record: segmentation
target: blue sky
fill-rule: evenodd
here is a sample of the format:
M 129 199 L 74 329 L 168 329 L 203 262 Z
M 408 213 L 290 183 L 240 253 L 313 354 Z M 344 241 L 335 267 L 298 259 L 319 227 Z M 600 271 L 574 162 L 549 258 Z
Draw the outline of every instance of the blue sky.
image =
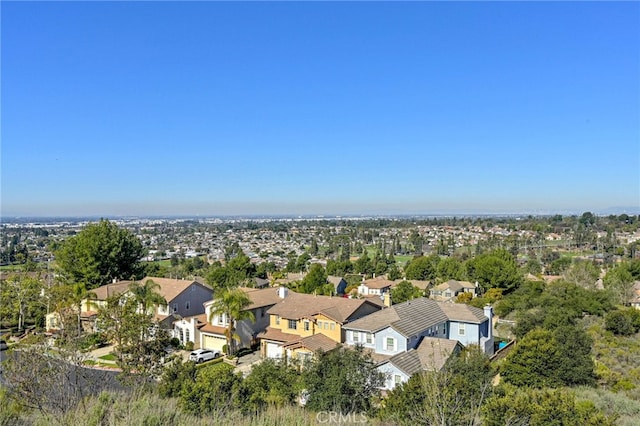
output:
M 102 215 L 162 215 L 418 213 L 596 211 L 616 206 L 640 207 L 640 5 L 636 2 L 368 3 L 93 2 L 1 2 L 2 216 Z

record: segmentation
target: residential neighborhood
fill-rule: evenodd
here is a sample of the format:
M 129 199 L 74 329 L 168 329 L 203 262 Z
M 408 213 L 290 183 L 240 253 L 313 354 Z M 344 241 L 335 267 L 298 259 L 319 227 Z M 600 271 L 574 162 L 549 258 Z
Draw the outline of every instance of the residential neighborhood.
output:
M 484 379 L 482 386 L 497 386 L 497 379 L 519 384 L 521 368 L 512 364 L 537 359 L 548 364 L 527 380 L 556 380 L 560 383 L 592 383 L 596 374 L 584 376 L 579 370 L 593 368 L 592 351 L 615 369 L 602 336 L 587 347 L 583 321 L 596 321 L 589 333 L 612 333 L 620 338 L 638 333 L 636 319 L 639 271 L 634 242 L 600 252 L 586 241 L 573 257 L 563 256 L 567 249 L 562 244 L 532 249 L 514 244 L 509 251 L 499 245 L 515 242 L 507 231 L 499 243 L 464 245 L 452 252 L 428 245 L 415 229 L 402 238 L 385 239 L 381 228 L 348 243 L 339 235 L 324 237 L 318 229 L 347 230 L 347 225 L 300 228 L 292 224 L 283 235 L 297 238 L 297 246 L 279 267 L 266 256 L 252 259 L 243 249 L 248 241 L 228 237 L 236 233 L 223 232 L 228 243 L 217 260 L 195 249 L 192 256 L 153 261 L 140 259 L 117 267 L 111 258 L 91 255 L 94 246 L 142 257 L 141 237 L 119 224 L 102 219 L 61 240 L 53 258 L 41 263 L 29 258 L 24 272 L 18 269 L 1 272 L 3 299 L 16 302 L 1 306 L 18 327 L 2 336 L 10 354 L 44 347 L 50 356 L 73 360 L 67 365 L 108 371 L 140 381 L 150 380 L 163 386 L 190 377 L 183 387 L 193 393 L 209 373 L 247 384 L 259 379 L 258 388 L 268 388 L 281 373 L 296 381 L 278 389 L 292 389 L 284 399 L 293 406 L 318 404 L 324 392 L 334 392 L 328 383 L 345 383 L 353 393 L 366 392 L 367 397 L 353 397 L 367 413 L 380 400 L 388 407 L 376 416 L 398 416 L 393 402 L 429 385 L 436 393 L 438 380 L 450 380 L 447 375 L 458 374 L 452 383 L 465 383 L 470 368 Z M 565 355 L 577 362 L 574 378 L 567 379 L 557 369 Z M 539 339 L 563 349 L 553 354 L 538 353 L 547 347 L 527 344 L 527 339 Z M 176 391 L 170 394 L 184 403 L 209 399 Z M 118 247 L 108 234 L 120 233 Z M 549 221 L 544 217 L 524 226 Z M 329 380 L 327 374 L 345 374 Z M 223 389 L 209 383 L 205 389 Z M 192 367 L 203 373 L 186 373 Z M 572 337 L 580 345 L 570 347 Z M 244 235 L 245 222 L 237 233 Z M 254 378 L 265 373 L 270 379 Z M 28 345 L 30 338 L 41 344 Z M 614 218 L 601 219 L 610 225 Z

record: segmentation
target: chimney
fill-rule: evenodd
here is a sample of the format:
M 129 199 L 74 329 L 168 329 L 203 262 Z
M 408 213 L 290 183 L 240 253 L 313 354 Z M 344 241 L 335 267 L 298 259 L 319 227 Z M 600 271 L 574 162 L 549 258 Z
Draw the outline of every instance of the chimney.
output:
M 283 299 L 286 297 L 287 297 L 289 289 L 287 287 L 281 286 L 278 289 L 278 296 Z
M 488 339 L 492 339 L 493 335 L 493 314 L 492 305 L 488 304 L 483 307 L 484 315 L 489 319 L 488 326 L 488 333 L 487 337 Z
M 383 302 L 386 307 L 390 307 L 392 304 L 390 293 L 391 292 L 385 292 Z

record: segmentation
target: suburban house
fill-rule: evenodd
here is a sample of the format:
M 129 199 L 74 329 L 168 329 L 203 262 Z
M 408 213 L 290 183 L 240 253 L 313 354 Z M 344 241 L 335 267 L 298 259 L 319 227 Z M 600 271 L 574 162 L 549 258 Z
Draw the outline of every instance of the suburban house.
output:
M 436 286 L 430 290 L 430 297 L 433 299 L 443 301 L 453 301 L 460 293 L 471 293 L 474 298 L 476 295 L 476 285 L 466 281 L 450 280 L 446 282 Z
M 151 280 L 159 286 L 155 291 L 167 301 L 167 305 L 153 307 L 152 315 L 162 328 L 170 328 L 173 321 L 177 316 L 181 317 L 195 315 L 204 312 L 203 302 L 211 299 L 212 289 L 206 285 L 196 281 L 188 280 L 171 279 L 155 277 L 146 277 L 138 282 L 143 283 Z M 83 300 L 79 309 L 84 331 L 91 332 L 97 331 L 96 322 L 99 307 L 106 307 L 108 298 L 129 292 L 132 281 L 120 281 L 101 286 L 91 291 L 91 297 Z M 53 330 L 59 329 L 59 317 L 57 313 L 47 314 L 46 320 L 47 330 Z
M 381 296 L 390 291 L 391 287 L 395 285 L 395 282 L 389 280 L 382 276 L 366 280 L 365 280 L 358 286 L 357 291 L 359 295 L 366 296 L 374 296 L 372 295 Z
M 339 295 L 344 295 L 346 290 L 346 288 L 348 285 L 346 281 L 343 277 L 335 276 L 331 276 L 331 275 L 327 277 L 327 281 L 333 285 L 335 290 L 334 294 Z
M 424 298 L 417 298 L 371 314 L 345 325 L 345 345 L 361 345 L 372 352 L 382 371 L 391 372 L 392 366 L 405 374 L 398 374 L 403 381 L 408 374 L 401 368 L 403 357 L 396 358 L 395 364 L 387 362 L 394 356 L 418 349 L 425 338 L 439 339 L 437 348 L 450 348 L 453 354 L 454 342 L 465 346 L 473 344 L 478 346 L 489 355 L 493 355 L 493 339 L 491 323 L 493 315 L 491 306 L 480 309 L 463 304 L 446 303 Z M 420 356 L 437 356 L 427 350 L 431 347 L 427 346 L 422 348 L 415 359 L 420 359 Z M 421 368 L 430 366 L 421 361 Z M 395 386 L 395 376 L 393 383 L 386 383 Z M 453 341 L 444 343 L 444 339 Z
M 179 339 L 182 344 L 193 342 L 195 348 L 202 348 L 222 351 L 224 346 L 227 342 L 225 334 L 230 321 L 225 314 L 211 316 L 211 312 L 215 299 L 204 302 L 204 314 L 179 319 L 173 323 L 173 335 Z M 247 320 L 240 320 L 235 324 L 236 332 L 239 338 L 238 348 L 248 347 L 257 342 L 257 335 L 266 329 L 269 324 L 269 317 L 266 311 L 281 300 L 277 289 L 273 288 L 258 289 L 252 288 L 240 288 L 247 296 L 251 300 L 251 304 L 245 310 L 252 312 L 255 321 Z
M 351 299 L 347 298 L 295 293 L 281 286 L 278 290 L 282 298 L 277 304 L 269 309 L 270 323 L 264 332 L 259 335 L 261 343 L 261 353 L 263 357 L 274 358 L 306 358 L 318 348 L 327 349 L 345 341 L 343 327 L 350 322 L 380 310 L 381 306 L 366 299 Z
M 460 342 L 454 340 L 434 337 L 423 337 L 418 346 L 407 351 L 399 353 L 384 360 L 378 364 L 378 370 L 384 373 L 386 377 L 386 382 L 383 389 L 390 390 L 395 388 L 399 384 L 407 382 L 412 375 L 424 371 L 440 371 L 451 356 L 460 352 L 463 347 Z

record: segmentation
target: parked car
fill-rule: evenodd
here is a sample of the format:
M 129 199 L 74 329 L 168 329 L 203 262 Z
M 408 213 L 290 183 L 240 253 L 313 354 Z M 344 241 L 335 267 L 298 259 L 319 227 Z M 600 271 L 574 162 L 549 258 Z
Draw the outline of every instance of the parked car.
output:
M 204 349 L 199 349 L 190 353 L 189 360 L 199 363 L 212 360 L 217 358 L 221 356 L 221 352 L 220 351 Z

